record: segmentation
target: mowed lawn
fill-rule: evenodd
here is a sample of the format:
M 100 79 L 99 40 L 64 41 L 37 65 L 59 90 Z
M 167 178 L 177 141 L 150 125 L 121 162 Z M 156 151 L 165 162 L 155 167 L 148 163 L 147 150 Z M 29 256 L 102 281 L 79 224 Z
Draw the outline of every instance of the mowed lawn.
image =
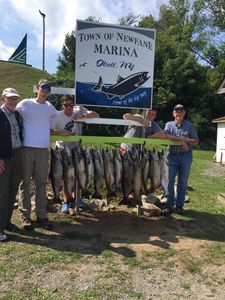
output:
M 83 212 L 77 217 L 64 216 L 58 212 L 48 214 L 54 225 L 54 231 L 50 232 L 37 228 L 31 233 L 25 233 L 22 229 L 17 233 L 9 234 L 10 242 L 0 244 L 0 299 L 103 299 L 163 299 L 167 298 L 174 299 L 225 299 L 225 204 L 218 201 L 218 194 L 225 191 L 225 167 L 216 165 L 212 160 L 214 153 L 207 151 L 194 151 L 194 158 L 189 183 L 195 189 L 188 192 L 190 202 L 186 204 L 186 214 L 182 216 L 176 214 L 168 218 L 163 216 L 150 218 L 136 215 L 131 210 L 123 211 L 119 208 L 114 210 L 94 212 Z M 15 210 L 13 220 L 20 227 L 19 213 Z

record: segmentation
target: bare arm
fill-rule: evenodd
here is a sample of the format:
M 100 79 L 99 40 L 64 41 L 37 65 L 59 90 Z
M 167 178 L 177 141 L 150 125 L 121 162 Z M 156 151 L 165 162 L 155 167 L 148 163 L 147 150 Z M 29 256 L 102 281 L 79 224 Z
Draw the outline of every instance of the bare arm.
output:
M 165 139 L 166 138 L 165 135 L 164 131 L 161 131 L 157 132 L 154 134 L 148 136 L 148 138 L 154 138 Z
M 184 137 L 184 141 L 187 143 L 194 145 L 198 145 L 199 141 L 198 139 L 188 138 L 189 137 Z
M 73 134 L 69 131 L 63 130 L 65 131 L 59 131 L 51 129 L 50 132 L 51 135 L 55 135 L 68 136 L 72 135 Z
M 84 118 L 100 118 L 99 114 L 96 112 L 94 111 L 90 111 L 92 112 L 83 115 Z
M 128 120 L 129 120 L 133 121 L 138 122 L 144 126 L 145 127 L 149 126 L 150 125 L 150 121 L 142 117 L 141 115 L 135 114 L 134 115 L 129 113 L 127 113 L 123 115 L 123 119 Z

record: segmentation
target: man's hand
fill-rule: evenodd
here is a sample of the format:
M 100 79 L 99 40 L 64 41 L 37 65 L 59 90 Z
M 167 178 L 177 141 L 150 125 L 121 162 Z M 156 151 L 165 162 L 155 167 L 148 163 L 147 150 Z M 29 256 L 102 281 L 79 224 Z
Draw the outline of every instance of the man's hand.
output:
M 181 136 L 180 139 L 181 142 L 183 146 L 184 151 L 187 152 L 189 150 L 188 139 L 189 138 Z

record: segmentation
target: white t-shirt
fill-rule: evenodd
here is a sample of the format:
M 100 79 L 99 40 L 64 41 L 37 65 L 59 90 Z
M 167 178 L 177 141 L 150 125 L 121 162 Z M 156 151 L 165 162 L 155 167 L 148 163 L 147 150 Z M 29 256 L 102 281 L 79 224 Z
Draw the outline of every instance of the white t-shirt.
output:
M 46 148 L 50 146 L 50 121 L 53 116 L 56 115 L 57 111 L 53 105 L 47 101 L 43 104 L 38 103 L 33 97 L 32 99 L 25 99 L 18 103 L 16 109 L 19 111 L 23 118 L 23 126 L 24 134 L 23 145 L 29 147 L 42 148 Z
M 82 135 L 82 125 L 75 122 L 74 121 L 76 118 L 76 114 L 78 117 L 81 112 L 85 115 L 89 115 L 92 111 L 90 111 L 82 107 L 82 111 L 79 106 L 75 106 L 73 110 L 73 115 L 71 116 L 67 116 L 65 115 L 63 110 L 58 112 L 57 113 L 51 120 L 51 129 L 62 132 L 65 131 L 70 131 L 72 135 Z M 64 144 L 66 144 L 71 148 L 77 143 L 72 142 L 68 142 Z M 58 145 L 63 145 L 64 143 L 60 141 L 59 141 L 55 144 Z

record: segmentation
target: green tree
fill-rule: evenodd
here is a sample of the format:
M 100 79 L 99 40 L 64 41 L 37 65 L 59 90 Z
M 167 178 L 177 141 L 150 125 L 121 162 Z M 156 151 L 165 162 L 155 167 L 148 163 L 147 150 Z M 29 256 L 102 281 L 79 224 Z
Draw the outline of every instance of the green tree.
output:
M 221 106 L 216 100 L 217 96 L 215 93 L 216 87 L 216 78 L 218 74 L 212 66 L 204 64 L 198 55 L 196 55 L 196 49 L 201 49 L 202 54 L 211 48 L 206 48 L 205 35 L 201 35 L 203 23 L 199 24 L 199 20 L 196 16 L 195 6 L 190 6 L 189 1 L 171 0 L 169 6 L 163 5 L 160 9 L 159 19 L 157 21 L 152 15 L 143 17 L 139 24 L 140 27 L 155 28 L 157 32 L 156 50 L 155 59 L 154 92 L 153 106 L 157 106 L 159 110 L 159 119 L 164 120 L 160 123 L 163 127 L 164 123 L 172 118 L 171 114 L 173 106 L 177 103 L 182 103 L 187 109 L 187 118 L 193 122 L 198 129 L 201 142 L 205 140 L 204 147 L 210 148 L 215 142 L 215 135 L 216 131 L 214 126 L 210 121 L 217 116 L 218 110 Z M 220 48 L 214 56 L 214 60 L 219 59 L 223 56 Z M 212 82 L 212 70 L 214 73 L 214 82 Z M 224 107 L 220 113 L 225 112 Z M 212 56 L 207 58 L 213 60 Z
M 76 40 L 76 36 L 75 31 L 70 32 L 72 33 L 67 33 L 65 37 L 65 41 L 63 46 L 61 54 L 58 57 L 58 73 L 57 71 L 58 76 L 64 77 L 66 76 L 67 78 L 74 77 L 75 67 L 75 60 Z

